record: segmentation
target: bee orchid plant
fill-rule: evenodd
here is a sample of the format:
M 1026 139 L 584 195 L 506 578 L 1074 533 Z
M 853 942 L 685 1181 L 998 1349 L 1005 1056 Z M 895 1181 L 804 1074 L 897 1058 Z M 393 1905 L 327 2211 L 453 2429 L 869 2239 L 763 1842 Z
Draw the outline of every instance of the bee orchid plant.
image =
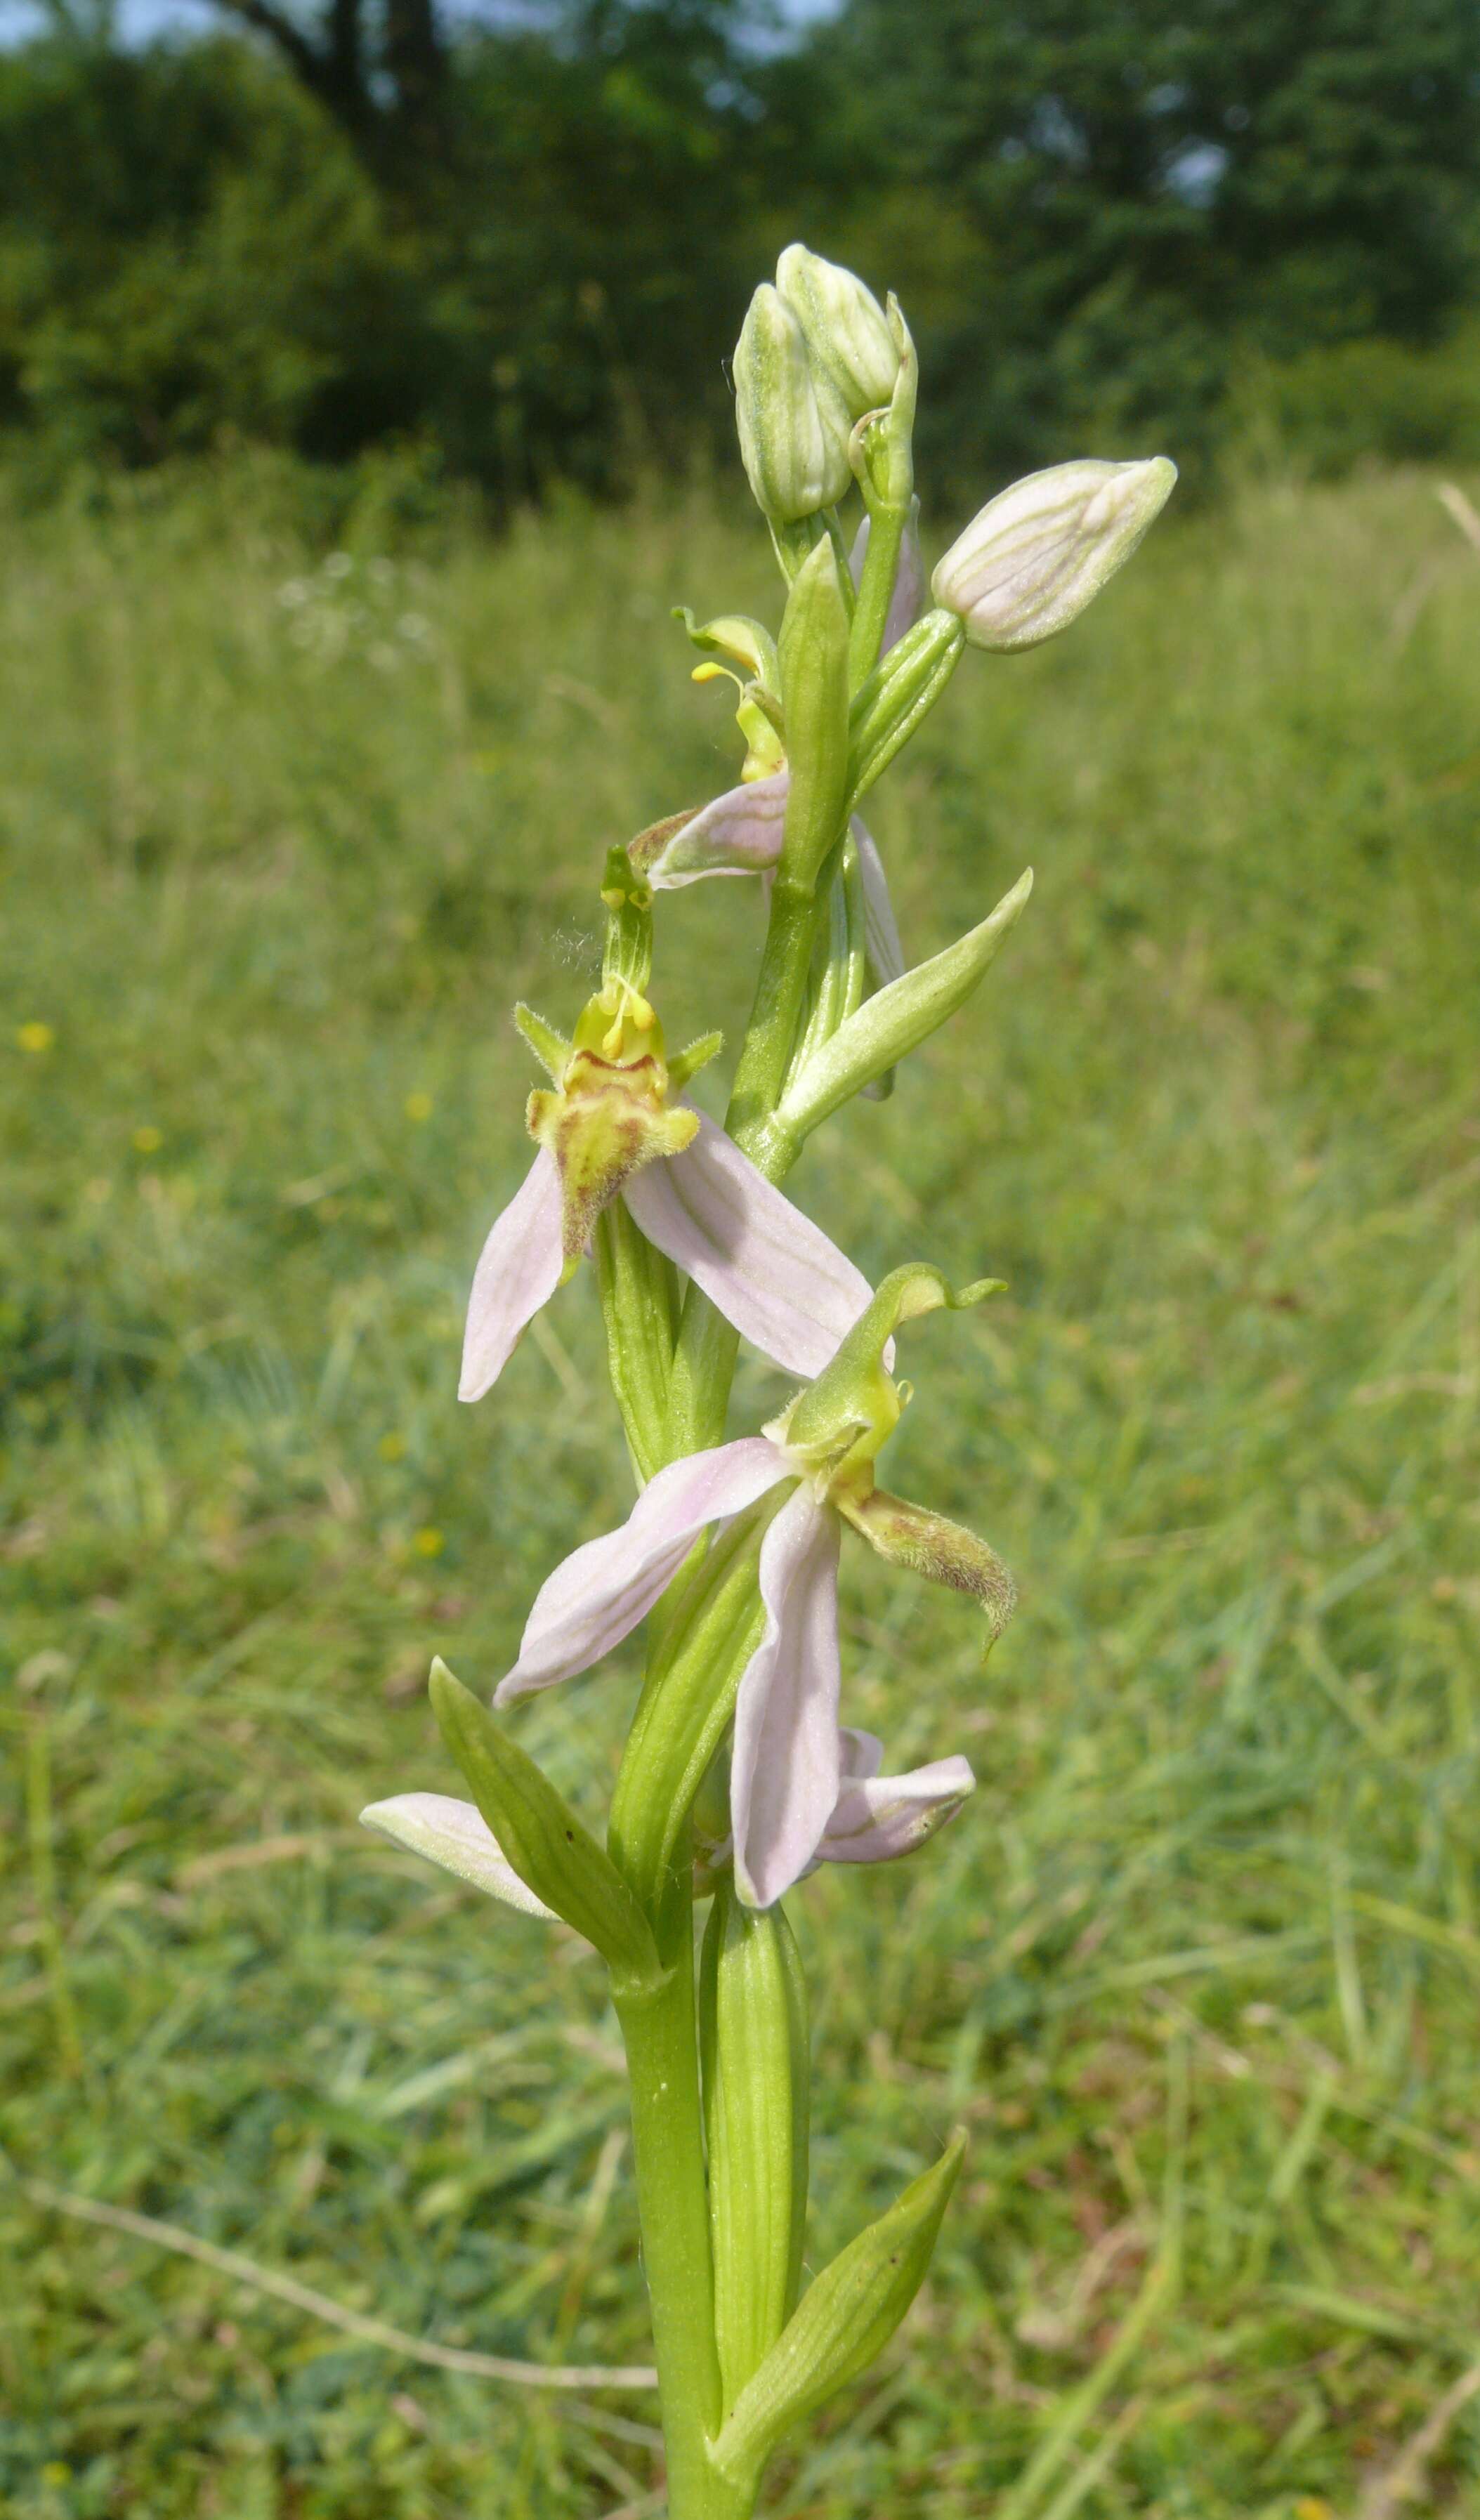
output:
M 926 1262 L 907 1256 L 875 1288 L 779 1187 L 810 1134 L 853 1098 L 888 1092 L 896 1066 L 974 991 L 1028 902 L 1029 873 L 958 943 L 907 968 L 879 854 L 859 806 L 945 689 L 967 648 L 1012 652 L 1063 630 L 1133 552 L 1176 479 L 1169 461 L 1069 463 L 1030 476 L 987 503 L 924 582 L 913 467 L 917 355 L 896 299 L 881 307 L 857 277 L 793 244 L 748 308 L 734 364 L 740 453 L 779 562 L 785 596 L 777 633 L 745 616 L 681 617 L 701 656 L 695 679 L 733 674 L 744 753 L 736 785 L 610 850 L 601 875 L 605 935 L 602 983 L 565 1033 L 521 1006 L 514 1019 L 549 1081 L 528 1095 L 532 1169 L 488 1235 L 471 1290 L 460 1397 L 482 1403 L 528 1322 L 590 1260 L 604 1312 L 611 1382 L 640 1492 L 624 1523 L 575 1548 L 537 1593 L 516 1659 L 491 1693 L 497 1711 L 598 1664 L 650 1615 L 647 1668 L 600 1843 L 488 1706 L 436 1662 L 430 1697 L 471 1800 L 418 1790 L 372 1805 L 366 1822 L 509 1907 L 582 1934 L 605 1965 L 629 2058 L 636 2176 L 666 2449 L 669 2520 L 748 2520 L 776 2445 L 872 2362 L 904 2316 L 922 2279 L 963 2154 L 961 2137 L 803 2289 L 809 2102 L 807 1988 L 784 1903 L 821 1863 L 873 1864 L 916 1855 L 972 1792 L 963 1756 L 890 1776 L 879 1742 L 844 1723 L 837 1595 L 849 1533 L 903 1569 L 966 1595 L 995 1642 L 1013 1606 L 1011 1579 L 984 1539 L 876 1484 L 875 1462 L 903 1408 L 894 1345 L 919 1314 L 976 1304 L 999 1281 L 954 1288 Z M 686 1097 L 688 1083 L 723 1047 L 717 1035 L 670 1052 L 651 976 L 664 891 L 712 877 L 751 878 L 765 943 L 722 1129 Z M 793 1395 L 772 1422 L 725 1440 L 732 1376 L 741 1338 L 793 1378 Z M 838 510 L 855 493 L 863 514 L 850 547 Z M 709 1910 L 696 1958 L 695 1907 Z

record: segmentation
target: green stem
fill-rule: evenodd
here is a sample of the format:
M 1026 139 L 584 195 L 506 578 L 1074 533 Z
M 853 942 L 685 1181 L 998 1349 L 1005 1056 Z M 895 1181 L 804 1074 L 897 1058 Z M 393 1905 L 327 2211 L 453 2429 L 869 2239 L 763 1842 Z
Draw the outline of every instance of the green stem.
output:
M 645 2271 L 650 2295 L 666 2450 L 668 2520 L 748 2520 L 753 2498 L 715 2473 L 707 2445 L 720 2426 L 721 2395 L 714 2319 L 713 2277 L 701 2123 L 693 1960 L 693 1902 L 683 1883 L 671 1902 L 664 1946 L 672 1970 L 656 1993 L 615 1999 L 628 2057 L 635 2160 Z
M 817 924 L 827 892 L 827 874 L 814 889 L 803 890 L 779 878 L 774 886 L 772 908 L 751 1014 L 737 1068 L 725 1126 L 742 1148 L 758 1131 L 780 1100 L 805 999 Z
M 657 1991 L 617 2001 L 629 2060 L 639 2207 L 667 2452 L 669 2520 L 748 2520 L 755 2494 L 717 2475 L 708 2454 L 722 2412 L 693 1969 L 693 1865 L 688 1811 L 729 1712 L 729 1687 L 738 1678 L 759 1611 L 752 1588 L 749 1535 L 740 1536 L 732 1584 L 724 1540 L 690 1580 L 705 1598 L 698 1653 L 685 1655 L 683 1602 L 655 1638 L 649 1684 L 618 1783 L 609 1841 L 613 1858 L 647 1910 L 670 1974 Z M 734 1140 L 774 1178 L 785 1167 L 789 1150 L 766 1147 L 765 1128 L 785 1090 L 803 1023 L 816 937 L 836 871 L 841 816 L 835 832 L 811 832 L 806 878 L 778 878 L 750 1019 L 739 1060 L 726 1124 Z M 669 1462 L 722 1440 L 738 1343 L 736 1331 L 691 1283 L 673 1350 L 662 1454 Z M 614 1381 L 632 1419 L 644 1420 L 663 1365 L 660 1305 L 634 1303 L 626 1281 L 631 1257 L 611 1236 L 604 1251 Z M 635 1373 L 624 1352 L 636 1331 L 649 1351 L 645 1371 Z M 685 1815 L 672 1847 L 674 1813 Z M 777 541 L 785 565 L 793 556 Z
M 881 502 L 870 508 L 870 535 L 850 630 L 849 652 L 849 692 L 856 692 L 876 663 L 892 593 L 909 507 L 901 509 Z

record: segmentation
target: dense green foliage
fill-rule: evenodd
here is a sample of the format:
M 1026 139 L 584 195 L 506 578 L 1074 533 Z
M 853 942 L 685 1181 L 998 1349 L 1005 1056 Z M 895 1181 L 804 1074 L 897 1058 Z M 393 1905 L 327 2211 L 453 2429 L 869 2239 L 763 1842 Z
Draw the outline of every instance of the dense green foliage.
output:
M 997 478 L 1063 453 L 1170 447 L 1187 469 L 1248 423 L 1252 375 L 1316 360 L 1302 386 L 1263 393 L 1286 443 L 1325 465 L 1361 452 L 1480 454 L 1480 355 L 1434 355 L 1475 288 L 1480 140 L 1480 13 L 1473 0 L 1057 0 L 1028 9 L 962 0 L 858 0 L 786 50 L 764 45 L 741 0 L 565 0 L 542 29 L 468 32 L 436 53 L 434 81 L 396 79 L 371 45 L 422 0 L 377 14 L 339 0 L 318 50 L 256 0 L 281 42 L 261 51 L 231 35 L 124 54 L 55 37 L 0 58 L 0 416 L 47 477 L 89 455 L 142 462 L 242 435 L 335 460 L 399 436 L 514 505 L 564 475 L 601 490 L 629 485 L 647 459 L 707 447 L 732 461 L 723 366 L 757 270 L 795 233 L 905 295 L 931 382 L 931 477 Z M 1399 378 L 1366 420 L 1303 431 L 1300 414 L 1341 396 L 1344 343 L 1386 343 Z M 328 73 L 330 31 L 354 35 L 342 76 Z
M 356 1830 L 369 1797 L 454 1783 L 423 1693 L 431 1652 L 480 1687 L 506 1666 L 535 1583 L 631 1494 L 589 1279 L 566 1288 L 477 1410 L 454 1402 L 460 1311 L 480 1235 L 522 1169 L 528 1062 L 502 1011 L 517 990 L 559 1021 L 585 994 L 605 845 L 733 774 L 729 714 L 692 685 L 671 601 L 777 608 L 763 538 L 694 503 L 388 544 L 383 506 L 343 518 L 341 555 L 302 540 L 269 472 L 240 467 L 169 497 L 157 472 L 78 510 L 6 521 L 0 618 L 4 1170 L 0 1562 L 12 1684 L 1 1698 L 6 1912 L 0 1953 L 0 2223 L 13 2283 L 0 2320 L 0 2503 L 19 2520 L 579 2520 L 660 2508 L 650 2400 L 552 2400 L 406 2363 L 135 2239 L 67 2222 L 14 2182 L 36 2179 L 165 2218 L 422 2335 L 537 2359 L 647 2359 L 614 2026 L 579 1951 Z M 920 1251 L 1011 1287 L 979 1314 L 919 1325 L 890 1478 L 988 1532 L 1020 1576 L 1023 1606 L 984 1672 L 970 1611 L 851 1551 L 844 1567 L 846 1706 L 905 1762 L 963 1747 L 982 1783 L 926 1862 L 815 1878 L 791 1902 L 815 1992 L 820 2061 L 814 2267 L 968 2121 L 972 2149 L 926 2296 L 881 2380 L 841 2400 L 778 2476 L 779 2507 L 813 2520 L 1346 2520 L 1475 2357 L 1476 2106 L 1480 1247 L 1474 1221 L 1480 568 L 1420 478 L 1299 494 L 1268 485 L 1188 525 L 1170 516 L 1130 571 L 1063 642 L 1014 660 L 972 658 L 876 806 L 910 949 L 939 946 L 1035 862 L 1033 905 L 981 994 L 877 1105 L 854 1105 L 808 1156 L 796 1190 L 873 1274 Z M 739 1014 L 735 932 L 760 906 L 738 881 L 664 902 L 655 992 L 677 1037 Z M 587 1811 L 604 1801 L 638 1669 L 627 1654 L 517 1713 L 519 1733 Z M 1480 2497 L 1480 2408 L 1450 2402 L 1414 2509 L 1468 2515 Z M 783 1392 L 751 1360 L 737 1404 L 752 1423 Z
M 1480 143 L 1480 11 L 1464 0 L 1055 0 L 983 8 L 978 0 L 914 0 L 905 47 L 895 0 L 856 0 L 844 19 L 836 70 L 883 172 L 907 197 L 906 237 L 921 251 L 915 198 L 947 208 L 960 243 L 938 335 L 941 372 L 956 387 L 934 416 L 943 442 L 986 436 L 1018 469 L 1074 451 L 1087 428 L 1113 443 L 1195 441 L 1237 361 L 1257 349 L 1282 356 L 1366 335 L 1429 339 L 1463 291 Z M 913 255 L 905 243 L 897 287 L 910 289 Z
M 605 485 L 656 450 L 672 454 L 695 427 L 691 363 L 717 387 L 733 311 L 719 222 L 693 218 L 693 194 L 721 151 L 715 116 L 685 118 L 683 91 L 701 67 L 563 62 L 534 40 L 480 46 L 464 65 L 447 158 L 386 181 L 316 101 L 270 62 L 225 41 L 130 55 L 81 56 L 53 46 L 0 60 L 0 411 L 51 459 L 93 453 L 145 461 L 237 435 L 340 459 L 388 437 L 422 434 L 438 457 L 514 501 L 538 493 L 559 472 Z M 627 363 L 642 365 L 641 400 Z

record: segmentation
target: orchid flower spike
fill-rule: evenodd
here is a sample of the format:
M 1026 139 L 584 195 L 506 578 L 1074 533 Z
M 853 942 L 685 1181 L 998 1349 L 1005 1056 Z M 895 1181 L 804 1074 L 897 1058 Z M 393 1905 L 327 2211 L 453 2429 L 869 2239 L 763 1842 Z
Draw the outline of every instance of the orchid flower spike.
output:
M 576 1269 L 602 1209 L 620 1195 L 643 1234 L 693 1280 L 750 1343 L 789 1373 L 817 1372 L 870 1301 L 870 1283 L 825 1234 L 760 1174 L 719 1125 L 674 1094 L 720 1045 L 715 1035 L 669 1061 L 660 1023 L 644 986 L 613 970 L 584 1009 L 569 1043 L 522 1007 L 515 1020 L 551 1074 L 553 1088 L 530 1095 L 526 1124 L 540 1150 L 521 1188 L 491 1228 L 475 1270 L 466 1327 L 459 1398 L 475 1402 L 493 1386 L 527 1323 Z
M 763 1433 L 674 1462 L 652 1478 L 623 1526 L 578 1548 L 548 1579 L 531 1608 L 517 1661 L 496 1688 L 494 1703 L 501 1707 L 591 1667 L 636 1628 L 706 1528 L 730 1521 L 781 1486 L 788 1491 L 759 1539 L 758 1579 L 767 1622 L 740 1680 L 736 1703 L 731 1800 L 737 1884 L 747 1905 L 771 1906 L 816 1858 L 845 1784 L 838 1720 L 840 1682 L 837 1583 L 842 1522 L 846 1519 L 880 1555 L 978 1599 L 988 1621 L 988 1649 L 1009 1617 L 1015 1593 L 1007 1569 L 983 1540 L 934 1512 L 877 1488 L 874 1460 L 902 1414 L 909 1392 L 891 1376 L 893 1334 L 902 1323 L 938 1308 L 964 1309 L 1001 1283 L 985 1280 L 955 1293 L 935 1268 L 913 1263 L 890 1274 L 818 1376 Z

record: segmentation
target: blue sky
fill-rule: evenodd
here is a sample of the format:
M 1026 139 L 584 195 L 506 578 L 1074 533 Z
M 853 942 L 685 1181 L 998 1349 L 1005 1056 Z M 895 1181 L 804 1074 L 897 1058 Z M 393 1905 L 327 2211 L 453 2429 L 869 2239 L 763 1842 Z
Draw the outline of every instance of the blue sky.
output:
M 117 26 L 124 42 L 140 42 L 165 31 L 220 26 L 225 13 L 212 8 L 207 0 L 114 0 Z M 0 0 L 0 44 L 22 40 L 44 22 L 45 12 L 39 0 Z M 799 24 L 829 14 L 840 0 L 777 0 L 782 16 Z M 484 14 L 483 10 L 461 0 L 443 0 L 452 16 Z M 68 0 L 82 14 L 89 0 Z

